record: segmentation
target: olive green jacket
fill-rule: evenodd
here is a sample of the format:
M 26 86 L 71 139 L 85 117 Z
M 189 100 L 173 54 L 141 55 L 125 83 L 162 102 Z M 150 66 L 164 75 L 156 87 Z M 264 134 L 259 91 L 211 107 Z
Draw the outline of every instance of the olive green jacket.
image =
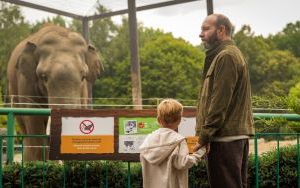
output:
M 199 93 L 196 120 L 196 135 L 199 136 L 199 145 L 205 145 L 210 142 L 216 137 L 247 135 L 251 136 L 254 134 L 251 98 L 250 78 L 249 77 L 248 66 L 242 54 L 232 41 L 226 41 L 221 43 L 217 46 L 218 50 L 210 61 L 205 63 L 210 63 L 205 73 L 202 88 Z

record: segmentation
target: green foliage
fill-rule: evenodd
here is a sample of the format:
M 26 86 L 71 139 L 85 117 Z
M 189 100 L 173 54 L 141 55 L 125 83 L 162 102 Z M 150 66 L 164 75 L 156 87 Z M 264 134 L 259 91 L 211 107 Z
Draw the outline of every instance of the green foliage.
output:
M 7 123 L 7 116 L 5 115 L 1 115 L 0 113 L 0 128 L 5 127 L 6 127 Z M 5 107 L 3 105 L 3 101 L 1 93 L 2 93 L 1 89 L 2 90 L 0 86 L 0 108 Z
M 270 119 L 256 119 L 255 122 L 255 132 L 258 133 L 292 133 L 296 132 L 299 133 L 300 131 L 300 122 L 296 122 L 285 120 L 287 119 L 279 118 L 274 118 Z M 266 96 L 253 96 L 252 99 L 252 103 L 254 112 L 267 113 L 289 113 L 291 112 L 287 110 L 289 106 L 288 107 L 289 101 L 290 101 L 288 97 L 272 96 L 274 97 Z M 264 138 L 267 140 L 272 140 L 277 139 L 277 137 L 271 136 Z M 287 139 L 291 139 L 291 137 L 287 136 L 280 136 L 280 139 L 283 140 Z
M 195 47 L 181 39 L 176 39 L 169 33 L 145 27 L 139 22 L 138 27 L 140 54 L 140 66 L 143 98 L 158 98 L 172 97 L 182 100 L 195 100 L 197 96 L 204 58 L 203 48 Z M 291 87 L 295 87 L 296 83 L 300 82 L 300 48 L 298 44 L 300 34 L 299 30 L 300 26 L 300 21 L 287 24 L 285 28 L 280 32 L 270 37 L 257 36 L 252 32 L 250 26 L 243 26 L 242 29 L 234 34 L 234 39 L 237 45 L 244 54 L 249 64 L 250 75 L 253 94 L 271 97 L 284 96 L 288 94 Z M 131 72 L 128 25 L 128 20 L 124 17 L 120 25 L 115 24 L 111 18 L 100 19 L 90 22 L 90 42 L 96 47 L 103 62 L 105 71 L 100 78 L 95 83 L 93 96 L 97 98 L 120 98 L 122 104 L 131 104 L 132 87 L 131 82 Z M 31 25 L 25 22 L 18 6 L 12 6 L 6 3 L 1 2 L 0 19 L 0 77 L 2 89 L 2 95 L 6 90 L 6 68 L 9 56 L 16 44 L 31 33 L 36 31 L 47 22 L 63 26 L 67 26 L 78 32 L 82 33 L 82 22 L 74 20 L 69 25 L 62 16 L 57 16 L 53 18 L 49 18 Z M 96 103 L 100 104 L 120 104 L 120 101 L 96 99 Z M 111 11 L 98 3 L 97 13 L 105 13 Z M 142 103 L 146 104 L 153 104 L 156 102 L 152 101 Z M 189 101 L 186 105 L 195 105 L 194 102 Z
M 29 186 L 30 187 L 60 187 L 63 183 L 63 169 L 61 165 L 57 165 L 57 163 L 49 161 L 50 162 L 45 163 L 36 161 L 37 162 L 31 162 L 25 163 L 23 167 L 18 163 L 15 163 L 11 165 L 8 165 L 4 166 L 3 171 L 3 183 L 4 187 L 20 187 L 22 183 L 22 181 L 20 178 L 22 174 L 23 176 L 23 182 L 24 184 Z M 25 170 L 20 170 L 23 168 Z
M 269 120 L 262 119 L 256 120 L 255 121 L 255 132 L 258 133 L 293 133 L 300 129 L 300 123 L 298 122 L 292 122 L 282 118 L 273 118 Z M 292 139 L 295 137 L 293 136 L 270 136 L 263 138 L 268 141 L 273 140 L 278 140 L 276 139 L 285 140 Z
M 3 168 L 3 183 L 4 187 L 21 187 L 21 173 L 23 173 L 23 182 L 25 187 L 78 187 L 105 187 L 107 177 L 108 187 L 122 188 L 128 184 L 128 174 L 127 163 L 112 161 L 65 161 L 64 164 L 60 164 L 54 161 L 47 161 L 46 163 L 40 162 L 34 162 L 24 163 L 24 169 L 22 170 L 21 164 L 17 163 L 10 165 L 5 165 Z M 280 187 L 287 187 L 292 188 L 297 186 L 297 147 L 295 146 L 281 148 L 278 154 L 276 150 L 259 155 L 259 186 L 263 188 L 275 187 L 277 182 L 277 170 L 278 156 L 279 158 L 279 165 Z M 198 187 L 205 188 L 209 187 L 205 161 L 203 160 L 197 165 L 189 170 L 189 187 Z M 142 187 L 142 173 L 140 163 L 131 163 L 131 187 Z M 255 159 L 253 154 L 249 156 L 248 175 L 248 187 L 255 187 Z
M 261 36 L 255 36 L 251 31 L 250 26 L 245 26 L 234 35 L 234 39 L 241 50 L 244 54 L 249 64 L 249 68 L 252 88 L 252 92 L 256 95 L 280 96 L 284 96 L 288 94 L 290 88 L 298 82 L 300 78 L 300 59 L 294 56 L 293 52 L 285 50 L 278 50 L 274 44 L 270 39 L 266 39 Z
M 7 79 L 6 78 L 6 70 L 10 55 L 15 46 L 26 36 L 30 33 L 30 25 L 24 21 L 24 17 L 22 15 L 19 7 L 2 2 L 0 2 L 0 58 L 0 87 L 3 88 L 1 95 L 2 94 L 3 95 L 5 91 Z
M 278 109 L 287 109 L 288 107 L 288 98 L 285 96 L 252 96 L 252 105 L 254 109 L 254 111 L 264 111 Z
M 300 48 L 298 40 L 299 42 L 300 40 L 300 21 L 296 21 L 295 23 L 288 23 L 282 32 L 280 32 L 274 35 L 269 37 L 271 41 L 275 42 L 274 43 L 277 47 L 278 48 L 282 50 L 288 50 L 292 52 L 296 57 L 300 58 Z
M 299 83 L 295 85 L 295 86 L 290 89 L 289 96 L 289 107 L 295 111 L 296 113 L 300 114 L 300 81 Z
M 60 16 L 58 14 L 58 16 L 50 18 L 49 17 L 40 21 L 37 22 L 32 26 L 31 33 L 35 33 L 36 32 L 40 29 L 45 25 L 50 24 L 58 25 L 59 26 L 66 27 L 66 23 L 64 19 Z
M 172 97 L 180 99 L 187 99 L 196 98 L 198 92 L 200 75 L 204 56 L 203 52 L 184 41 L 180 39 L 176 39 L 170 34 L 161 32 L 160 30 L 147 29 L 140 25 L 138 30 L 140 39 L 139 41 L 140 49 L 140 64 L 142 88 L 143 98 L 155 98 Z M 105 71 L 102 77 L 96 81 L 94 89 L 94 97 L 111 98 L 124 98 L 125 105 L 126 104 L 131 102 L 126 99 L 131 99 L 131 69 L 129 49 L 128 24 L 127 20 L 123 19 L 122 25 L 117 28 L 117 35 L 110 40 L 109 49 L 109 53 L 102 54 L 105 64 L 104 63 Z M 146 100 L 143 104 L 149 104 Z M 170 82 L 170 78 L 172 78 L 172 82 Z
M 105 187 L 106 179 L 108 183 L 108 187 L 124 187 L 127 183 L 127 167 L 126 163 L 109 161 L 67 161 L 62 165 L 53 161 L 47 161 L 46 163 L 35 161 L 37 162 L 31 162 L 25 163 L 23 168 L 19 163 L 15 163 L 12 165 L 6 165 L 3 169 L 3 179 L 4 187 L 18 187 L 22 184 L 21 176 L 23 172 L 23 184 L 30 187 L 78 187 L 99 187 Z M 131 170 L 134 187 L 142 187 L 141 172 L 141 168 L 139 164 L 133 166 Z M 107 173 L 107 179 L 106 178 Z
M 277 183 L 277 170 L 278 156 L 279 154 L 279 177 L 280 182 L 279 187 L 285 187 L 292 188 L 297 187 L 297 149 L 296 145 L 291 147 L 280 148 L 280 152 L 278 155 L 276 150 L 266 153 L 259 157 L 259 187 L 263 188 L 276 187 Z M 255 187 L 255 159 L 253 154 L 249 158 L 249 167 L 248 171 L 249 177 L 248 179 L 250 187 Z
M 188 99 L 197 98 L 197 96 L 199 89 L 200 80 L 204 58 L 204 54 L 198 49 L 188 44 L 184 41 L 179 39 L 175 39 L 170 35 L 166 35 L 164 36 L 160 36 L 155 40 L 149 41 L 141 50 L 141 74 L 143 75 L 142 79 L 143 97 L 146 98 L 155 97 L 162 98 L 169 97 L 181 99 Z

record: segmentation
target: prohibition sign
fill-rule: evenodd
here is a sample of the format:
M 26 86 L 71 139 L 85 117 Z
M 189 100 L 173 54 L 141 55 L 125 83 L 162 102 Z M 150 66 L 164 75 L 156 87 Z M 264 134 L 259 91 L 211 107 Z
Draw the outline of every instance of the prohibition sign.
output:
M 84 120 L 80 123 L 79 127 L 80 131 L 85 134 L 89 134 L 93 132 L 92 131 L 94 130 L 94 123 L 92 121 L 88 120 Z

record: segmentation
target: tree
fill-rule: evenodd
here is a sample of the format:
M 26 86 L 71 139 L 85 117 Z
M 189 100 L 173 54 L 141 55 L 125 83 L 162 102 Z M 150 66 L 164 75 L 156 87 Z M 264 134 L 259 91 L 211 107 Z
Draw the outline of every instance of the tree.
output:
M 7 124 L 7 116 L 1 115 L 0 116 L 0 128 L 5 127 Z M 0 108 L 3 107 L 3 99 L 1 94 L 0 97 Z M 2 92 L 1 90 L 2 90 L 0 86 L 0 95 Z M 1 136 L 1 132 L 0 134 Z
M 31 33 L 35 33 L 36 32 L 40 29 L 45 25 L 48 24 L 52 24 L 64 27 L 66 27 L 66 21 L 61 16 L 57 15 L 56 17 L 52 17 L 52 18 L 49 17 L 40 21 L 37 22 L 32 26 Z
M 267 44 L 261 36 L 257 37 L 253 35 L 255 34 L 251 31 L 251 27 L 246 25 L 241 28 L 241 30 L 236 33 L 233 38 L 237 45 L 241 50 L 245 57 L 249 65 L 249 69 L 252 89 L 253 94 L 257 94 L 259 93 L 261 88 L 263 87 L 261 83 L 263 83 L 266 69 L 264 68 L 265 64 L 265 60 L 266 54 L 271 48 L 269 44 Z
M 295 111 L 296 113 L 300 114 L 300 82 L 295 85 L 295 86 L 290 89 L 289 96 L 289 107 Z
M 175 39 L 171 34 L 149 28 L 144 28 L 140 23 L 138 28 L 139 34 L 140 58 L 141 71 L 142 89 L 143 98 L 162 97 L 173 97 L 187 99 L 196 98 L 198 93 L 200 76 L 204 55 L 201 51 L 181 39 Z M 96 97 L 103 97 L 130 98 L 131 94 L 130 63 L 129 58 L 128 24 L 127 19 L 124 18 L 121 26 L 118 27 L 117 34 L 112 39 L 109 46 L 109 53 L 104 53 L 103 57 L 105 60 L 105 71 L 103 77 L 96 81 L 95 89 L 94 92 Z
M 9 60 L 10 56 L 11 53 L 14 48 L 25 36 L 29 35 L 30 31 L 30 25 L 24 21 L 24 17 L 21 14 L 20 8 L 17 6 L 10 5 L 6 3 L 1 2 L 0 5 L 1 6 L 0 13 L 0 69 L 0 87 L 3 88 L 2 94 L 5 93 L 6 84 L 7 80 L 6 75 L 7 64 Z
M 204 54 L 198 49 L 189 44 L 183 40 L 174 38 L 171 34 L 166 34 L 156 38 L 158 39 L 147 42 L 141 50 L 141 65 L 143 97 L 147 98 L 154 97 L 164 98 L 169 97 L 181 99 L 196 99 L 198 94 L 200 81 L 204 59 Z
M 285 96 L 289 94 L 289 89 L 295 85 L 300 79 L 300 59 L 295 57 L 290 51 L 277 50 L 273 50 L 266 53 L 265 64 L 265 71 L 264 80 L 261 84 L 262 86 L 261 90 L 261 94 L 266 95 L 270 95 Z
M 292 52 L 296 57 L 300 58 L 300 47 L 299 43 L 300 39 L 300 21 L 296 21 L 295 23 L 288 23 L 281 33 L 280 32 L 273 36 L 270 36 L 269 39 L 275 44 L 278 49 L 284 50 L 288 50 Z
M 284 96 L 288 94 L 290 87 L 294 86 L 298 82 L 300 78 L 300 60 L 293 55 L 290 51 L 277 49 L 275 45 L 268 40 L 270 39 L 266 39 L 261 36 L 254 36 L 249 26 L 243 26 L 241 30 L 237 32 L 234 36 L 236 42 L 239 47 L 244 54 L 249 64 L 250 75 L 252 88 L 252 92 L 256 95 L 271 95 Z

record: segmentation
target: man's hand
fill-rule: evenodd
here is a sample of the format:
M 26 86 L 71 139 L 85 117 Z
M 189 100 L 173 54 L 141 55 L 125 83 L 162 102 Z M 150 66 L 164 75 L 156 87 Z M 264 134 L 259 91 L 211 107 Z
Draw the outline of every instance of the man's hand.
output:
M 193 152 L 195 152 L 201 148 L 201 145 L 198 143 L 196 143 L 193 147 Z
M 210 149 L 210 143 L 206 144 L 208 145 L 202 146 L 198 143 L 196 144 L 195 144 L 193 148 L 193 152 L 195 152 L 200 149 L 200 148 L 205 147 L 206 151 L 205 155 L 207 155 L 209 153 Z

